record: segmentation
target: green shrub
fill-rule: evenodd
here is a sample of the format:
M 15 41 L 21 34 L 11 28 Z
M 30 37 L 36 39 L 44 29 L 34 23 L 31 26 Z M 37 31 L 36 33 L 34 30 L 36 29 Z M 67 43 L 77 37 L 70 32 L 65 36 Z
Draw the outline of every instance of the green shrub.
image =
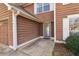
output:
M 67 46 L 72 52 L 73 53 L 78 56 L 79 54 L 79 36 L 69 36 L 66 40 L 66 44 Z

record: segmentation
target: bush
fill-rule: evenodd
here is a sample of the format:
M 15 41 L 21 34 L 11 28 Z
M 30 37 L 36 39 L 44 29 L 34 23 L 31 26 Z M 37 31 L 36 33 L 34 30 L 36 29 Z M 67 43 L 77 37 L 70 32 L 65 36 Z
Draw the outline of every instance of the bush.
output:
M 79 36 L 69 36 L 66 40 L 66 44 L 68 48 L 73 52 L 71 53 L 75 53 L 73 54 L 78 56 L 79 54 Z

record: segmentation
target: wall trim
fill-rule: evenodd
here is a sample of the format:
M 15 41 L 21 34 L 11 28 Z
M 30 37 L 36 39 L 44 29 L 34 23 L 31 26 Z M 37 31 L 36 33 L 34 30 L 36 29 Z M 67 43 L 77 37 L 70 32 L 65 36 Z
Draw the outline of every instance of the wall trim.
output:
M 6 3 L 4 3 L 8 8 L 8 10 L 11 10 L 11 6 Z
M 27 46 L 34 42 L 40 38 L 43 38 L 43 36 L 41 36 L 36 38 L 35 38 L 27 42 L 23 43 L 19 45 L 18 45 L 16 49 L 14 47 L 10 45 L 9 46 L 11 49 L 16 50 L 18 48 L 23 47 L 21 46 L 27 45 Z
M 27 16 L 35 20 L 37 19 L 39 19 L 35 17 L 22 10 L 8 3 L 4 3 L 8 8 L 8 10 L 11 10 L 12 8 L 16 10 L 17 11 L 18 11 L 26 16 Z
M 5 17 L 5 18 L 0 19 L 0 21 L 5 21 L 3 20 L 9 19 L 9 17 Z
M 56 34 L 56 24 L 57 26 L 56 21 L 56 4 L 54 4 L 54 40 L 55 42 L 57 37 Z
M 19 11 L 25 15 L 29 17 L 31 17 L 31 18 L 36 20 L 37 18 L 31 15 L 24 11 L 20 9 L 15 7 L 15 6 L 8 4 L 9 5 L 16 10 Z
M 79 14 L 72 14 L 67 16 L 68 18 L 75 17 L 79 17 Z
M 37 40 L 39 40 L 39 38 L 43 38 L 43 36 L 42 36 L 35 38 L 30 40 L 30 41 L 23 43 L 17 46 L 17 48 L 20 48 L 22 46 L 27 45 L 27 46 L 36 41 Z
M 16 51 L 17 47 L 17 21 L 16 17 L 17 17 L 15 12 L 16 11 L 12 10 L 12 23 L 13 27 L 12 25 L 13 29 L 12 28 L 13 32 L 13 47 Z
M 65 44 L 67 42 L 63 41 L 56 40 L 55 43 L 64 43 Z
M 35 2 L 34 5 L 34 14 L 37 14 L 37 8 L 36 10 L 37 6 Z
M 54 3 L 50 3 L 50 11 L 54 11 Z
M 64 5 L 71 4 L 69 3 L 61 3 Z

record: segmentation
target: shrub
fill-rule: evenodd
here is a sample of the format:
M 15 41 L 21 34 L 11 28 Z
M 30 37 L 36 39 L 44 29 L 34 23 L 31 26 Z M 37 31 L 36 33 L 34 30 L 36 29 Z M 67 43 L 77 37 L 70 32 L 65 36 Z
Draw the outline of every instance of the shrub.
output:
M 73 54 L 74 52 L 74 55 L 79 55 L 79 36 L 69 36 L 66 40 L 66 44 L 68 48 L 72 51 Z

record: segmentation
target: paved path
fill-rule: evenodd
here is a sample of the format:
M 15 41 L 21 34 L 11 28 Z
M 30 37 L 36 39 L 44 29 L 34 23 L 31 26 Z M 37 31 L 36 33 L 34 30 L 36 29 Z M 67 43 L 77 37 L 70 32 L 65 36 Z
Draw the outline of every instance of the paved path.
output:
M 6 46 L 7 47 L 3 47 L 1 44 L 0 49 L 0 55 L 5 56 L 52 56 L 53 45 L 53 41 L 49 39 L 39 39 L 39 40 L 32 44 L 28 46 L 21 47 L 15 51 L 14 51 Z

